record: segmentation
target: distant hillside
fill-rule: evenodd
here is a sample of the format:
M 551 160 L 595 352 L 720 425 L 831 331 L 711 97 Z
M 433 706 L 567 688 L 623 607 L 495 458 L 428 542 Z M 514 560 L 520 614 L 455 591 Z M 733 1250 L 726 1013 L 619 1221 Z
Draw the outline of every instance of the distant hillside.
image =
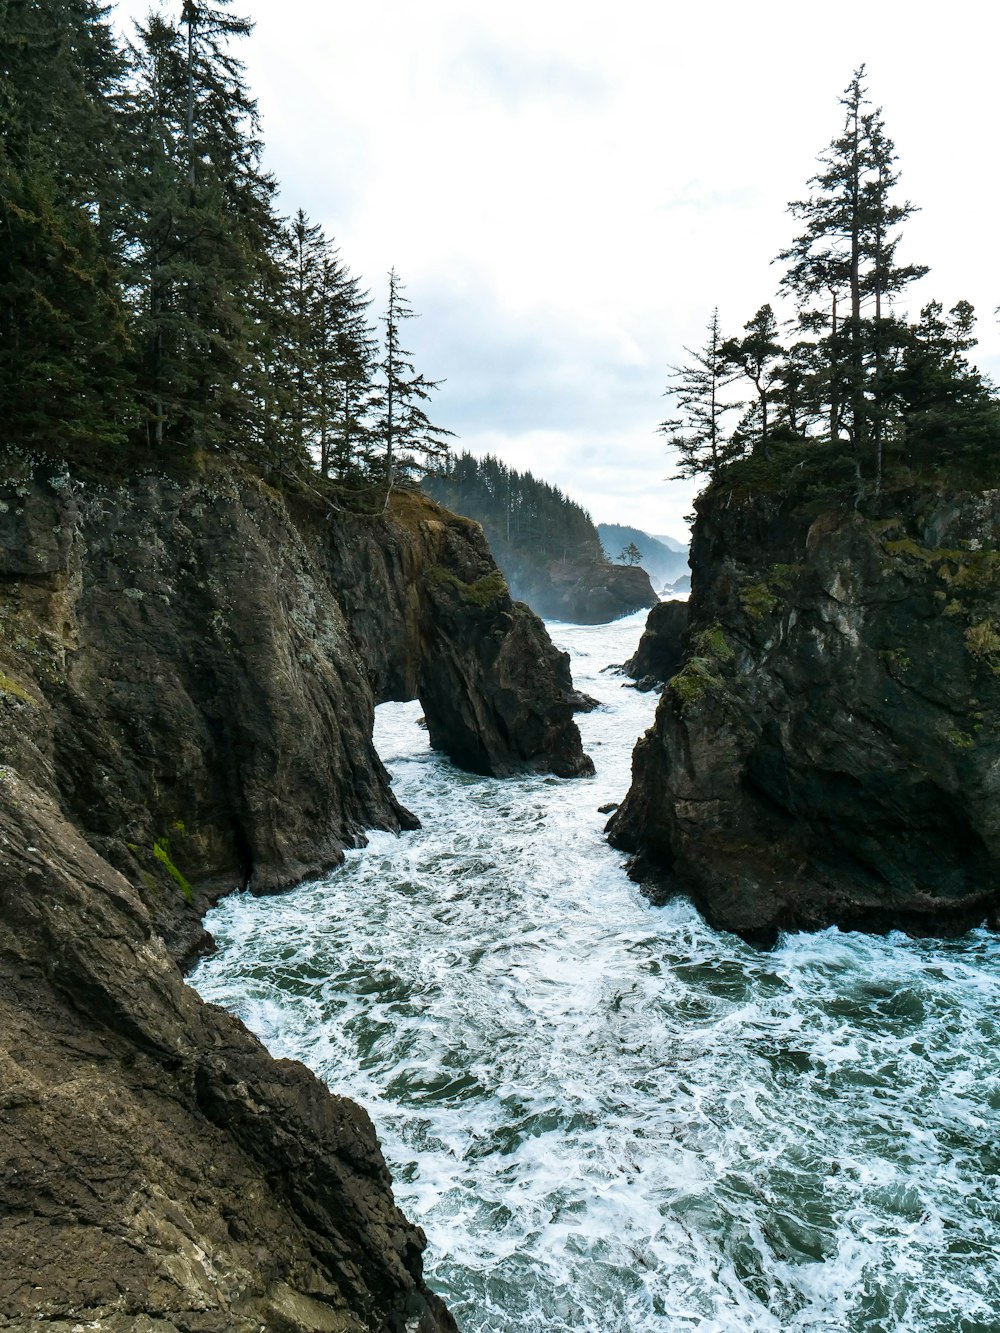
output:
M 650 534 L 657 540 L 661 542 L 668 547 L 671 551 L 680 552 L 687 552 L 690 545 L 671 536 L 662 534 Z
M 644 570 L 604 561 L 601 539 L 588 512 L 557 488 L 531 475 L 513 470 L 494 456 L 477 457 L 467 452 L 450 457 L 442 470 L 427 474 L 420 484 L 437 501 L 481 524 L 514 598 L 527 602 L 540 616 L 587 623 L 603 623 L 656 603 L 657 596 Z
M 597 530 L 605 550 L 612 560 L 618 559 L 621 552 L 630 544 L 634 544 L 640 552 L 639 564 L 647 571 L 654 586 L 658 590 L 688 574 L 688 548 L 671 538 L 657 537 L 628 525 L 602 523 L 597 525 Z

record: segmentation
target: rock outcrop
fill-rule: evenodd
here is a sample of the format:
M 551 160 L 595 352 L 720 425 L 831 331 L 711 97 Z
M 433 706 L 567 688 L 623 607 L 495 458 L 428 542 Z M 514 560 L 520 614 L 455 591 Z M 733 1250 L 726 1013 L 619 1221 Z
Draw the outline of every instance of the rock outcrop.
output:
M 256 480 L 211 472 L 188 485 L 148 477 L 113 492 L 16 476 L 0 488 L 0 1328 L 100 1326 L 107 1330 L 448 1331 L 454 1322 L 421 1278 L 422 1233 L 398 1212 L 369 1117 L 293 1062 L 274 1061 L 237 1020 L 198 999 L 177 967 L 207 943 L 199 918 L 207 902 L 235 887 L 273 892 L 334 863 L 371 828 L 412 828 L 371 745 L 372 708 L 381 698 L 422 697 L 434 740 L 458 762 L 498 774 L 526 765 L 569 774 L 589 771 L 574 723 L 569 668 L 532 615 L 513 605 L 476 529 L 419 497 L 404 495 L 377 520 L 342 514 L 312 500 L 287 501 Z
M 639 566 L 618 565 L 601 562 L 580 562 L 567 560 L 554 562 L 547 568 L 548 586 L 538 590 L 527 600 L 548 618 L 584 624 L 604 623 L 656 605 L 659 600 L 646 571 Z
M 868 512 L 819 512 L 774 498 L 708 494 L 700 503 L 692 559 L 694 582 L 686 658 L 661 697 L 654 726 L 635 748 L 631 791 L 608 825 L 612 843 L 633 853 L 632 872 L 652 896 L 689 892 L 712 924 L 767 942 L 782 928 L 845 927 L 950 934 L 996 917 L 1000 895 L 1000 493 L 884 495 Z
M 688 620 L 688 606 L 686 601 L 672 600 L 660 602 L 650 610 L 643 633 L 635 653 L 622 667 L 623 672 L 631 677 L 640 691 L 650 691 L 666 683 L 679 669 L 683 660 Z

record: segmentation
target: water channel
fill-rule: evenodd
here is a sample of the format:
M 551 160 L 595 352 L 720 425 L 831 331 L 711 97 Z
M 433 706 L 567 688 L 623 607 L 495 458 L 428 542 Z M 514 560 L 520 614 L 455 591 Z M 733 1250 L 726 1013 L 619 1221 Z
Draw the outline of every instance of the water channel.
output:
M 398 838 L 379 833 L 330 875 L 276 899 L 233 896 L 216 907 L 207 922 L 220 947 L 192 978 L 201 995 L 236 1012 L 277 1055 L 299 1058 L 373 1115 L 404 1211 L 428 1232 L 427 1275 L 466 1333 L 638 1333 L 847 1330 L 869 1333 L 996 1333 L 1000 1328 L 1000 1063 L 1000 938 L 980 930 L 951 943 L 830 932 L 786 937 L 768 954 L 708 928 L 686 900 L 653 909 L 625 876 L 622 856 L 605 845 L 600 805 L 623 797 L 633 745 L 656 705 L 604 668 L 632 653 L 644 620 L 638 616 L 603 627 L 549 626 L 555 642 L 573 653 L 574 680 L 604 706 L 579 720 L 597 777 L 575 782 L 540 776 L 501 781 L 464 774 L 429 749 L 418 704 L 380 707 L 375 740 L 401 801 L 421 818 L 423 830 Z

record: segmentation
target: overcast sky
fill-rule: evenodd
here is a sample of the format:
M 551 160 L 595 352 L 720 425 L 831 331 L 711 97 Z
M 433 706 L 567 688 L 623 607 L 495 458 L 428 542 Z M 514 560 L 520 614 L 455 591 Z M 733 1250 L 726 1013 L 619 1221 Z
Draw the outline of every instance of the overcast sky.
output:
M 786 202 L 802 195 L 820 152 L 840 128 L 839 96 L 857 65 L 867 63 L 870 97 L 882 108 L 904 172 L 899 192 L 922 208 L 907 226 L 900 259 L 930 264 L 932 272 L 906 299 L 913 312 L 927 299 L 972 301 L 981 316 L 978 364 L 1000 379 L 1000 265 L 996 261 L 999 8 L 986 0 L 930 4 L 881 0 L 843 0 L 832 6 L 779 0 L 682 6 L 669 0 L 510 0 L 495 6 L 466 0 L 238 0 L 234 7 L 258 25 L 241 49 L 264 120 L 267 166 L 279 177 L 286 211 L 302 207 L 340 242 L 342 256 L 382 302 L 387 270 L 395 264 L 419 318 L 406 328 L 419 371 L 445 380 L 431 408 L 434 420 L 458 433 L 460 446 L 491 452 L 560 486 L 602 520 L 683 536 L 694 488 L 667 480 L 674 469 L 655 427 L 669 409 L 662 395 L 670 365 L 701 344 L 712 307 L 718 305 L 724 331 L 735 333 L 775 291 L 781 270 L 770 261 L 794 233 Z M 123 0 L 115 8 L 123 21 L 149 12 L 149 0 Z M 175 16 L 181 0 L 155 6 Z

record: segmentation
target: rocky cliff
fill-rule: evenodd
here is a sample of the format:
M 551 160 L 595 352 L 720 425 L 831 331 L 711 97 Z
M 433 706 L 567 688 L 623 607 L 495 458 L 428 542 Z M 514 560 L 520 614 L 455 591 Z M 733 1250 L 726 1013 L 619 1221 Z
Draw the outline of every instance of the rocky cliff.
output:
M 551 563 L 546 570 L 546 582 L 537 584 L 527 599 L 546 617 L 584 624 L 604 623 L 656 605 L 658 599 L 647 572 L 639 566 L 618 565 L 602 562 L 585 562 L 564 560 Z
M 997 917 L 1000 883 L 1000 493 L 888 493 L 866 511 L 821 511 L 774 497 L 708 493 L 699 503 L 692 558 L 694 574 L 686 657 L 661 698 L 654 725 L 635 748 L 632 789 L 608 825 L 612 843 L 633 853 L 632 872 L 654 896 L 688 891 L 713 925 L 766 941 L 782 928 L 850 927 L 948 934 Z
M 668 600 L 659 603 L 650 610 L 643 633 L 635 653 L 622 667 L 623 672 L 635 679 L 637 689 L 645 692 L 665 684 L 680 668 L 684 656 L 688 618 L 688 606 L 686 601 Z
M 107 1330 L 422 1330 L 455 1327 L 420 1275 L 424 1236 L 398 1212 L 369 1117 L 293 1062 L 274 1061 L 236 1019 L 199 1001 L 177 966 L 205 943 L 199 916 L 207 902 L 236 886 L 271 892 L 334 863 L 372 827 L 400 830 L 415 822 L 396 802 L 370 739 L 374 704 L 383 698 L 421 697 L 434 743 L 477 771 L 502 773 L 527 765 L 566 774 L 585 772 L 567 663 L 529 612 L 512 604 L 477 528 L 407 493 L 379 518 L 351 515 L 314 500 L 287 501 L 256 480 L 209 472 L 193 483 L 147 478 L 112 492 L 15 474 L 0 487 L 0 1243 L 0 1328 L 100 1326 Z

